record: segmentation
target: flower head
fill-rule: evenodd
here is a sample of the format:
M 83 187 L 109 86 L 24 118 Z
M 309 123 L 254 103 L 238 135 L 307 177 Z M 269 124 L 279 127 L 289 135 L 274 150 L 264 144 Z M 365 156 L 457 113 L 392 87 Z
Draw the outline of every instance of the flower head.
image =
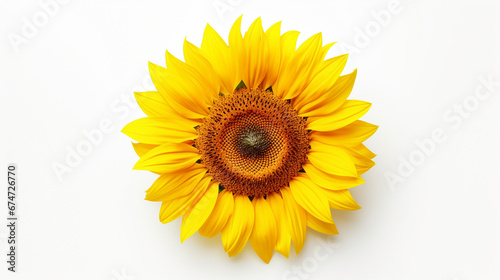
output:
M 288 258 L 292 241 L 297 255 L 303 247 L 307 227 L 326 234 L 338 234 L 329 209 L 355 210 L 360 208 L 349 193 L 349 189 L 365 182 L 360 176 L 374 165 L 373 154 L 362 143 L 376 131 L 377 126 L 358 120 L 368 111 L 370 103 L 347 99 L 353 88 L 357 71 L 341 76 L 347 60 L 347 54 L 324 60 L 328 50 L 333 44 L 323 45 L 321 33 L 313 36 L 296 48 L 298 32 L 290 31 L 281 34 L 279 22 L 264 31 L 260 19 L 254 21 L 243 37 L 240 30 L 241 16 L 230 29 L 229 45 L 207 24 L 200 49 L 189 42 L 184 41 L 184 62 L 166 52 L 166 68 L 150 63 L 149 70 L 157 91 L 136 93 L 137 102 L 148 117 L 132 121 L 122 131 L 139 143 L 132 143 L 140 159 L 133 168 L 153 172 L 161 175 L 147 191 L 146 200 L 162 202 L 159 221 L 167 223 L 182 216 L 181 242 L 198 231 L 202 236 L 213 237 L 220 232 L 224 248 L 230 257 L 238 254 L 249 241 L 261 259 L 268 263 L 275 250 Z

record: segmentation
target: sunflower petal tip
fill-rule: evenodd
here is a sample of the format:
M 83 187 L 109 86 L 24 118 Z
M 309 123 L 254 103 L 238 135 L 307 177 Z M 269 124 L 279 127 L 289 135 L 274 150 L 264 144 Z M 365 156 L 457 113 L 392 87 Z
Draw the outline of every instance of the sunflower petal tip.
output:
M 205 28 L 204 32 L 207 33 L 205 32 L 210 32 L 215 31 L 208 22 L 205 27 Z
M 261 260 L 265 262 L 267 264 L 269 264 L 272 258 L 272 256 L 268 258 L 261 258 Z
M 134 170 L 142 170 L 141 167 L 142 162 L 140 160 L 131 168 Z
M 186 235 L 182 235 L 182 233 L 180 238 L 181 244 L 182 244 L 186 241 L 188 237 Z
M 158 65 L 150 61 L 148 61 L 148 65 L 149 67 L 153 67 L 158 66 Z
M 235 21 L 233 24 L 233 26 L 241 26 L 242 18 L 243 18 L 243 14 L 241 14 Z

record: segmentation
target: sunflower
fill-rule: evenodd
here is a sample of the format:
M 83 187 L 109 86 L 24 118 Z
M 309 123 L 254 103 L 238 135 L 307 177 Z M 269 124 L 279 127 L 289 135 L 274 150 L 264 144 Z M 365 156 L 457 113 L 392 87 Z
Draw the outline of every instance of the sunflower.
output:
M 323 46 L 321 33 L 312 36 L 296 48 L 299 31 L 289 31 L 281 34 L 279 21 L 264 32 L 260 17 L 253 22 L 246 33 L 241 35 L 241 16 L 230 29 L 228 44 L 207 24 L 200 49 L 186 40 L 183 46 L 184 62 L 166 51 L 166 68 L 149 63 L 150 74 L 157 91 L 135 93 L 137 102 L 148 117 L 136 120 L 125 126 L 122 131 L 137 142 L 132 145 L 140 158 L 133 169 L 147 170 L 160 175 L 146 192 L 146 200 L 161 202 L 160 222 L 167 223 L 182 216 L 181 243 L 197 231 L 203 236 L 212 238 L 220 232 L 224 249 L 230 257 L 237 255 L 248 241 L 262 260 L 268 264 L 275 250 L 288 258 L 292 241 L 297 254 L 303 249 L 307 227 L 326 234 L 338 234 L 330 209 L 355 210 L 360 208 L 348 190 L 365 182 L 360 176 L 374 165 L 373 154 L 362 143 L 376 131 L 377 126 L 359 120 L 370 108 L 371 103 L 346 99 L 352 91 L 357 71 L 340 76 L 347 61 L 347 54 L 324 60 L 333 43 Z

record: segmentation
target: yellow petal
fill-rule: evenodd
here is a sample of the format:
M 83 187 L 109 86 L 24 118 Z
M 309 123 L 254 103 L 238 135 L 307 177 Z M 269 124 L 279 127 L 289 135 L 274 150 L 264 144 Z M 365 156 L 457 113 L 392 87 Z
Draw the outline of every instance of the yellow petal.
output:
M 375 162 L 368 157 L 365 156 L 359 152 L 355 149 L 350 149 L 348 146 L 344 147 L 345 151 L 350 155 L 355 165 L 359 175 L 363 174 L 375 165 Z
M 164 223 L 168 223 L 178 218 L 191 208 L 193 203 L 196 203 L 206 191 L 209 184 L 212 178 L 208 176 L 199 182 L 194 191 L 190 194 L 180 198 L 167 201 L 164 201 L 161 206 L 160 213 L 160 222 Z
M 183 91 L 183 94 L 201 108 L 208 112 L 207 106 L 211 106 L 212 104 L 211 100 L 219 93 L 218 86 L 214 85 L 206 81 L 206 78 L 194 67 L 183 62 L 168 52 L 166 50 L 166 62 L 168 70 L 172 73 L 172 78 L 167 83 L 171 89 L 175 89 L 179 91 Z
M 346 147 L 351 150 L 352 150 L 357 153 L 366 157 L 370 159 L 374 158 L 376 155 L 376 154 L 372 152 L 363 144 L 359 144 L 351 147 Z
M 354 199 L 348 190 L 332 191 L 333 190 L 322 189 L 323 194 L 328 200 L 331 208 L 341 210 L 357 210 L 361 208 L 355 201 Z
M 300 108 L 311 101 L 316 99 L 330 91 L 331 91 L 335 83 L 339 77 L 343 70 L 347 61 L 348 55 L 341 55 L 322 62 L 319 66 L 318 71 L 307 86 L 304 91 L 301 92 L 294 101 L 294 106 L 300 114 Z
M 247 196 L 235 195 L 234 198 L 234 211 L 221 233 L 221 236 L 224 248 L 230 257 L 237 255 L 245 246 L 253 229 L 254 221 L 254 207 Z
M 319 169 L 309 162 L 302 166 L 306 173 L 311 179 L 314 183 L 323 188 L 333 190 L 339 190 L 348 189 L 359 185 L 365 182 L 361 177 L 349 177 L 333 175 L 329 173 L 323 171 Z
M 314 183 L 309 178 L 305 173 L 302 173 L 292 179 L 289 183 L 291 192 L 296 202 L 305 210 L 310 214 L 321 220 L 325 222 L 333 222 L 331 215 L 329 204 L 328 200 L 315 190 L 320 187 L 316 187 Z
M 282 191 L 285 213 L 285 221 L 293 242 L 296 254 L 297 254 L 302 250 L 305 240 L 306 234 L 307 220 L 307 216 L 306 212 L 295 200 L 291 192 L 288 187 L 285 187 L 280 190 Z
M 169 112 L 173 111 L 164 99 L 161 94 L 156 91 L 150 91 L 148 92 L 134 92 L 135 98 L 141 108 L 148 116 L 153 117 L 167 117 L 171 116 Z
M 220 78 L 222 84 L 221 87 L 221 92 L 225 94 L 233 93 L 232 92 L 239 82 L 236 77 L 237 73 L 237 66 L 232 56 L 228 46 L 215 30 L 211 26 L 207 24 L 204 32 L 201 46 L 201 50 L 203 51 L 205 56 L 210 62 Z
M 139 157 L 141 157 L 152 149 L 158 147 L 158 145 L 147 144 L 141 143 L 132 143 L 134 149 L 136 153 Z
M 234 23 L 231 28 L 229 35 L 229 47 L 232 48 L 236 49 L 237 48 L 241 48 L 243 43 L 243 39 L 241 31 L 241 26 L 242 16 L 240 16 Z
M 141 157 L 151 150 L 159 146 L 160 145 L 155 145 L 139 143 L 132 143 L 134 150 L 139 157 Z M 157 172 L 156 172 L 152 172 L 160 175 L 162 174 Z
M 307 156 L 310 161 L 314 166 L 323 171 L 331 174 L 340 176 L 357 177 L 358 175 L 354 164 L 351 157 L 344 149 L 334 146 L 324 144 L 313 140 L 311 140 L 310 143 L 311 149 Z
M 255 251 L 264 262 L 269 263 L 272 257 L 274 249 L 277 239 L 277 226 L 275 218 L 272 210 L 268 202 L 263 198 L 254 198 L 253 203 L 255 211 L 255 220 L 252 232 L 249 239 L 251 244 Z
M 243 42 L 245 47 L 246 55 L 244 56 L 243 65 L 240 66 L 243 81 L 248 88 L 256 88 L 259 86 L 266 76 L 269 62 L 268 61 L 269 51 L 266 37 L 262 27 L 261 19 L 257 18 L 251 25 L 243 38 Z
M 362 175 L 371 169 L 375 164 L 374 162 L 373 165 L 369 166 L 360 166 L 356 165 L 357 171 L 359 175 Z
M 322 37 L 320 32 L 307 40 L 296 50 L 290 61 L 280 74 L 277 84 L 277 95 L 282 97 L 284 99 L 291 99 L 295 97 L 304 90 L 316 72 L 316 68 L 322 60 L 321 54 L 322 42 Z
M 286 69 L 287 69 L 296 50 L 296 43 L 300 32 L 296 31 L 287 31 L 281 36 L 280 40 L 281 54 L 280 71 L 278 75 L 278 79 L 273 87 L 273 91 L 277 96 L 281 98 L 283 97 L 283 93 L 287 85 L 285 81 L 284 82 L 285 77 L 284 77 Z M 280 80 L 284 80 L 281 83 Z
M 277 239 L 276 243 L 275 250 L 287 258 L 289 257 L 290 246 L 291 242 L 291 236 L 288 230 L 285 219 L 285 213 L 283 201 L 282 197 L 277 193 L 273 193 L 268 195 L 266 199 L 273 211 L 277 226 Z
M 312 118 L 308 118 L 307 123 L 307 129 L 311 130 L 322 131 L 330 131 L 338 129 L 343 127 L 355 121 L 365 114 L 370 108 L 371 104 L 367 102 L 355 100 L 347 100 L 339 109 L 328 115 L 317 117 Z
M 241 24 L 242 16 L 240 16 L 235 22 L 231 28 L 229 35 L 229 52 L 231 63 L 236 66 L 233 72 L 235 75 L 234 85 L 230 91 L 232 94 L 234 90 L 243 78 L 243 74 L 242 68 L 245 63 L 246 57 L 246 50 L 241 31 Z
M 338 230 L 333 222 L 329 223 L 322 221 L 309 214 L 307 216 L 307 226 L 314 230 L 315 230 L 322 233 L 327 234 L 333 235 L 338 234 Z
M 181 243 L 183 242 L 197 231 L 203 224 L 211 213 L 214 207 L 217 200 L 219 185 L 218 183 L 212 181 L 208 189 L 205 193 L 200 199 L 188 212 L 184 214 L 181 227 Z
M 378 126 L 359 120 L 358 120 L 342 128 L 336 130 L 330 131 L 312 131 L 310 134 L 311 139 L 325 144 L 334 145 L 346 145 L 350 146 L 360 144 L 374 134 L 377 130 Z
M 368 166 L 372 167 L 375 163 L 370 159 L 358 153 L 354 150 L 350 150 L 352 149 L 345 148 L 345 151 L 349 154 L 351 155 L 353 162 L 355 165 Z
M 185 196 L 192 192 L 204 176 L 207 170 L 202 164 L 195 164 L 188 169 L 177 172 L 166 173 L 157 178 L 150 188 L 146 192 L 146 200 L 153 201 L 165 201 Z
M 198 135 L 196 131 L 193 127 L 188 125 L 182 120 L 170 118 L 157 118 L 146 117 L 131 122 L 122 129 L 122 132 L 131 138 L 142 143 L 157 145 L 165 144 L 169 142 L 180 143 L 194 140 Z
M 162 173 L 173 172 L 186 169 L 193 165 L 200 157 L 200 155 L 197 149 L 190 145 L 182 143 L 167 143 L 151 150 L 147 153 L 138 161 L 134 167 L 134 169 L 141 170 L 148 170 L 153 172 Z
M 268 68 L 267 73 L 262 84 L 262 89 L 266 89 L 272 86 L 275 82 L 277 78 L 279 71 L 281 59 L 281 39 L 280 35 L 281 21 L 273 25 L 265 32 L 266 40 L 268 47 L 269 51 L 268 60 Z
M 321 48 L 319 52 L 318 62 L 319 60 L 321 64 L 322 60 L 323 62 L 326 55 L 329 50 L 336 42 L 332 42 L 334 43 L 329 43 Z M 329 60 L 331 60 L 330 58 Z M 319 66 L 318 68 L 320 68 Z
M 164 82 L 169 78 L 169 73 L 166 68 L 160 66 L 149 61 L 148 66 L 149 70 L 152 81 L 159 93 L 162 94 L 163 99 L 168 101 L 169 99 L 167 94 L 166 96 L 166 90 L 164 86 Z
M 296 31 L 286 31 L 280 38 L 280 43 L 282 58 L 280 66 L 281 66 L 285 63 L 290 61 L 296 49 L 296 43 L 300 32 Z
M 273 93 L 280 98 L 283 98 L 283 95 L 287 86 L 285 79 L 285 72 L 289 65 L 295 52 L 296 48 L 296 43 L 300 32 L 296 31 L 286 31 L 280 38 L 280 49 L 281 59 L 280 63 L 279 72 L 275 83 L 273 86 Z
M 210 215 L 198 231 L 203 236 L 211 238 L 218 234 L 223 229 L 227 222 L 229 218 L 232 214 L 234 209 L 234 201 L 233 194 L 224 189 L 218 196 L 215 206 L 213 210 Z
M 208 110 L 198 96 L 193 96 L 192 86 L 190 84 L 190 80 L 173 71 L 171 71 L 150 62 L 149 67 L 150 74 L 154 84 L 158 91 L 171 107 L 180 115 L 190 119 L 199 119 L 204 117 L 208 114 Z
M 357 171 L 358 174 L 361 175 L 368 171 L 370 169 L 375 165 L 375 162 L 371 160 L 367 159 L 360 160 L 356 159 L 354 161 Z
M 330 114 L 339 108 L 346 100 L 350 94 L 353 88 L 358 70 L 354 70 L 352 73 L 339 77 L 336 81 L 334 85 L 330 90 L 319 96 L 315 99 L 309 99 L 308 102 L 298 109 L 298 114 L 303 117 L 312 117 L 326 115 Z
M 375 154 L 371 152 L 367 147 L 362 144 L 357 144 L 359 145 L 349 146 L 345 146 L 343 147 L 351 156 L 356 157 L 362 160 L 367 160 L 371 159 L 376 156 Z
M 135 92 L 134 95 L 140 107 L 144 112 L 144 113 L 150 117 L 157 117 L 178 118 L 178 119 L 186 122 L 186 124 L 194 126 L 200 124 L 201 120 L 195 120 L 187 119 L 183 116 L 179 115 L 164 98 L 159 92 L 155 91 L 151 91 L 147 92 Z
M 183 49 L 185 60 L 187 64 L 193 66 L 195 73 L 195 78 L 202 80 L 202 86 L 209 88 L 209 90 L 206 96 L 208 100 L 207 104 L 212 105 L 214 97 L 218 96 L 220 91 L 221 85 L 220 79 L 209 61 L 204 55 L 200 49 L 186 40 L 185 39 Z
M 314 184 L 308 185 L 321 197 L 327 200 L 331 208 L 342 210 L 356 210 L 361 208 L 354 200 L 350 193 L 347 189 L 344 190 L 334 191 L 326 189 Z

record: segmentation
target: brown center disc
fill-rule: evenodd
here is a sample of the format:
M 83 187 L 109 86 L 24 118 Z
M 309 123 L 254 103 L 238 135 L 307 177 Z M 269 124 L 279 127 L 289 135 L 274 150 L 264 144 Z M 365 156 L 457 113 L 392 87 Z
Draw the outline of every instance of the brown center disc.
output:
M 278 191 L 288 183 L 301 169 L 307 158 L 308 145 L 308 133 L 304 119 L 298 116 L 289 103 L 276 97 L 269 91 L 243 88 L 228 96 L 222 96 L 214 102 L 209 114 L 198 128 L 198 137 L 195 143 L 201 154 L 201 160 L 215 180 L 224 188 L 236 194 L 259 197 Z

